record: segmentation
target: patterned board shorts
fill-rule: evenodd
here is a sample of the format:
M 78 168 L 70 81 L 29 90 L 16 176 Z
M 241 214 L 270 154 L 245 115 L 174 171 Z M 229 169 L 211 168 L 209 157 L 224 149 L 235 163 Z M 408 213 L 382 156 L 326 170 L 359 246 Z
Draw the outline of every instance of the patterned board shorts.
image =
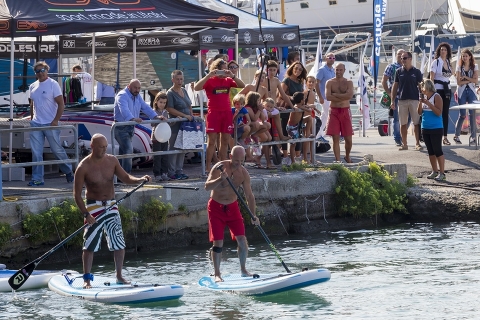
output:
M 104 211 L 116 200 L 100 201 L 93 201 L 87 200 L 86 206 L 91 215 L 94 216 L 97 222 L 94 225 L 86 227 L 84 233 L 84 242 L 83 249 L 86 250 L 96 252 L 101 249 L 101 244 L 102 232 L 105 233 L 108 247 L 110 251 L 114 251 L 123 249 L 126 247 L 122 227 L 120 216 L 117 205 L 114 206 L 106 212 Z

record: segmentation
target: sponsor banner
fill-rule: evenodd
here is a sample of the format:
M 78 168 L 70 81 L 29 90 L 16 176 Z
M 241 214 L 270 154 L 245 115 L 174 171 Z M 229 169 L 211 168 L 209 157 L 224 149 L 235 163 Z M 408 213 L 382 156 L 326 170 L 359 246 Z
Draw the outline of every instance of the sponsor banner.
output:
M 374 41 L 373 45 L 374 53 L 373 55 L 374 59 L 373 71 L 374 75 L 374 85 L 376 88 L 378 75 L 378 70 L 380 62 L 381 38 L 384 21 L 386 11 L 387 7 L 387 0 L 374 0 L 373 6 L 374 32 Z
M 263 38 L 258 29 L 241 29 L 238 31 L 239 45 L 240 48 L 263 47 L 264 45 L 263 40 L 267 41 L 269 46 L 276 46 L 281 47 L 296 46 L 300 44 L 300 39 L 298 29 L 298 27 L 288 27 L 284 28 L 263 28 Z M 208 49 L 231 48 L 235 47 L 235 33 L 232 31 L 218 29 L 214 30 L 208 30 L 200 33 L 200 49 Z
M 198 35 L 192 36 L 155 34 L 145 36 L 137 37 L 136 51 L 140 52 L 153 51 L 197 50 L 199 45 Z M 95 37 L 95 53 L 101 53 L 126 52 L 133 52 L 133 37 L 121 35 L 114 35 L 106 37 Z M 88 53 L 92 51 L 93 39 L 86 37 L 60 37 L 60 54 L 69 54 Z
M 34 41 L 27 42 L 21 41 L 15 41 L 14 46 L 14 58 L 36 58 L 37 52 L 36 45 Z M 39 53 L 40 58 L 57 58 L 59 53 L 59 47 L 57 42 L 51 41 L 45 42 L 45 41 L 40 44 L 40 48 Z M 0 42 L 0 57 L 4 58 L 10 58 L 11 46 L 10 40 L 7 42 Z

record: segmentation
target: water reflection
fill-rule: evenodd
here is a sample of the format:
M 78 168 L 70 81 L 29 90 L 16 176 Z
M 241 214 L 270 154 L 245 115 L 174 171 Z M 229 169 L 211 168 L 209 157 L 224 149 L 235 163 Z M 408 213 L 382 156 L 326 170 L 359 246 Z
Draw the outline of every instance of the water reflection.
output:
M 212 271 L 206 256 L 207 246 L 167 250 L 155 253 L 126 254 L 125 274 L 130 278 L 147 283 L 178 283 L 185 286 L 185 294 L 180 300 L 148 305 L 120 306 L 84 301 L 62 296 L 45 289 L 18 292 L 15 297 L 11 294 L 0 294 L 0 318 L 11 319 L 146 319 L 291 319 L 295 318 L 358 319 L 477 319 L 480 309 L 478 298 L 480 294 L 480 226 L 472 221 L 442 225 L 434 224 L 405 224 L 391 228 L 349 231 L 325 232 L 310 236 L 270 237 L 283 259 L 291 271 L 300 271 L 304 266 L 311 269 L 322 267 L 329 268 L 333 275 L 330 281 L 302 289 L 261 297 L 248 297 L 225 293 L 213 292 L 199 286 L 197 280 Z M 283 267 L 265 242 L 259 241 L 252 244 L 247 266 L 252 271 L 258 273 L 284 272 Z M 234 243 L 227 242 L 222 269 L 224 273 L 238 273 L 239 265 Z M 112 258 L 96 259 L 93 272 L 110 276 L 115 275 Z M 51 269 L 60 269 L 66 266 L 44 264 L 40 268 Z M 68 269 L 81 271 L 81 264 L 69 265 Z

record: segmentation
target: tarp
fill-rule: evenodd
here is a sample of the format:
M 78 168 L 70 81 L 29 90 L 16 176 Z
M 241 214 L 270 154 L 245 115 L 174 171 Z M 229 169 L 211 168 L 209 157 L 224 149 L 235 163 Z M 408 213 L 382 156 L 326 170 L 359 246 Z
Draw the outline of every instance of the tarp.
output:
M 238 17 L 232 14 L 221 13 L 187 3 L 182 0 L 37 0 L 0 0 L 0 35 L 9 37 L 72 34 L 119 30 L 124 30 L 146 28 L 164 28 L 180 27 L 184 29 L 196 29 L 204 27 L 238 28 Z
M 446 42 L 450 44 L 452 50 L 456 50 L 459 47 L 463 48 L 467 48 L 476 46 L 475 38 L 473 35 L 457 36 L 453 36 L 449 37 L 434 37 L 433 52 L 441 42 Z M 430 45 L 431 39 L 431 35 L 420 35 L 415 38 L 415 47 L 414 51 L 419 54 L 422 50 L 426 50 L 426 52 L 429 52 L 431 44 Z
M 299 27 L 295 25 L 282 24 L 265 19 L 261 19 L 262 29 L 265 38 L 260 37 L 258 17 L 254 15 L 227 4 L 218 0 L 186 0 L 187 2 L 226 14 L 233 14 L 239 17 L 238 33 L 239 37 L 239 48 L 264 47 L 263 38 L 268 42 L 268 47 L 281 47 L 296 46 L 300 45 L 300 38 Z M 200 33 L 200 49 L 234 48 L 235 44 L 235 36 L 234 31 L 218 29 L 204 31 Z

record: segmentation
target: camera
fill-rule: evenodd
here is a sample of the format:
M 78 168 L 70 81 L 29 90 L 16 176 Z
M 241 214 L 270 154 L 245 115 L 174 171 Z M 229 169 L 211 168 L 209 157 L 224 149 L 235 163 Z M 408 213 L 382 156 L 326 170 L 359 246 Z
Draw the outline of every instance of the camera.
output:
M 216 75 L 225 75 L 225 73 L 226 75 L 225 70 L 216 70 Z

